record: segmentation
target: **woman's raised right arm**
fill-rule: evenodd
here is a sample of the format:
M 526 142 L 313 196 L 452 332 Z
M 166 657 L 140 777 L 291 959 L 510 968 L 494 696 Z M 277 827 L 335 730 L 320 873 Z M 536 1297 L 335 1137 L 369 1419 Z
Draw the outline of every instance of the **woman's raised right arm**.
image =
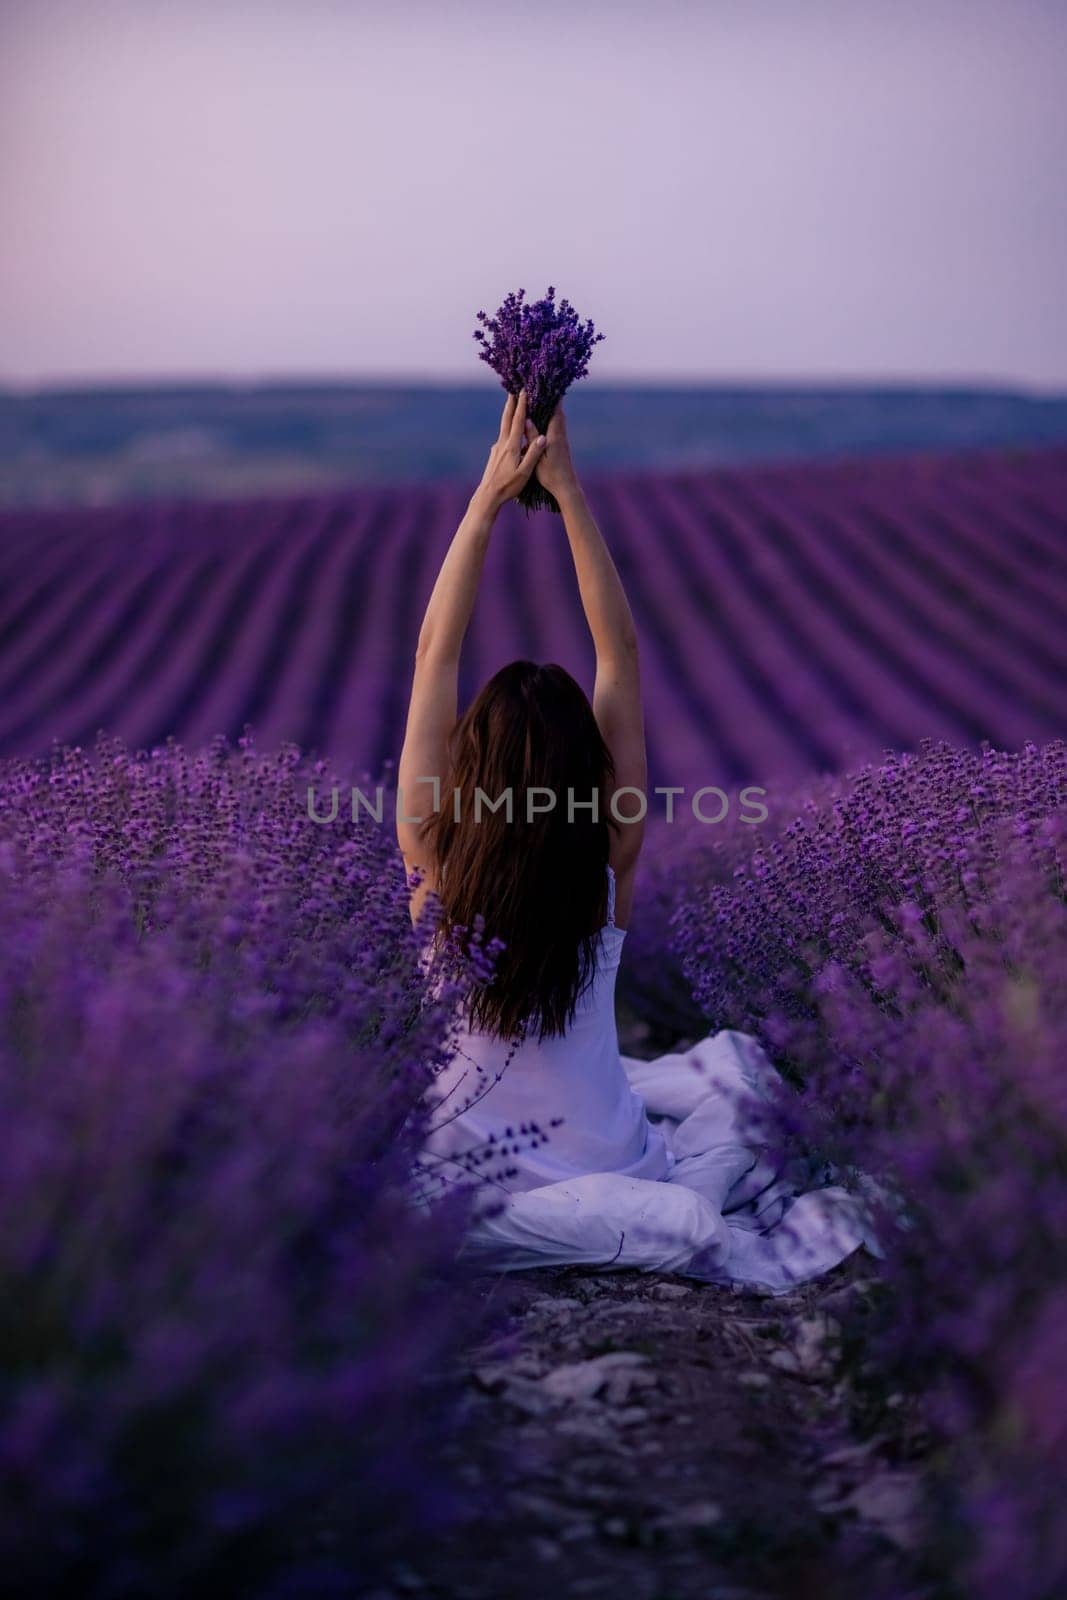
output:
M 637 657 L 637 634 L 630 606 L 613 559 L 580 485 L 575 478 L 574 484 L 563 489 L 558 498 L 574 563 L 582 603 L 593 641 L 598 665 L 620 658 Z
M 563 407 L 559 404 L 548 423 L 545 450 L 534 471 L 539 482 L 556 498 L 561 510 L 575 566 L 582 604 L 594 643 L 598 663 L 637 654 L 637 637 L 633 618 L 620 577 L 582 489 L 571 456 Z M 526 434 L 532 438 L 534 432 L 532 423 L 526 423 Z
M 609 550 L 586 499 L 571 460 L 562 408 L 558 406 L 546 429 L 547 445 L 535 471 L 539 480 L 559 502 L 574 563 L 581 600 L 595 648 L 597 666 L 592 708 L 615 765 L 615 789 L 631 788 L 646 796 L 647 767 L 636 626 L 623 585 Z M 643 836 L 643 820 L 627 821 L 613 838 L 612 862 L 617 874 L 625 873 L 636 861 Z M 618 802 L 618 816 L 628 817 L 645 808 L 632 796 Z

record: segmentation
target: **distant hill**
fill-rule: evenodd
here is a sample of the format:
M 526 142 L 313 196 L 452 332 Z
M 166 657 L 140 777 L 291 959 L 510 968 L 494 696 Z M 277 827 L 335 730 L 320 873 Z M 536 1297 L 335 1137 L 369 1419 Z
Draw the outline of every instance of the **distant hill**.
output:
M 0 394 L 0 505 L 101 504 L 164 497 L 236 497 L 338 488 L 353 484 L 477 480 L 496 429 L 503 392 L 485 383 L 467 386 L 281 385 L 120 388 Z M 726 464 L 832 458 L 876 454 L 1067 442 L 1067 396 L 1045 397 L 995 390 L 870 387 L 806 388 L 774 387 L 688 388 L 606 386 L 591 381 L 577 385 L 566 403 L 575 448 L 587 470 L 697 470 Z

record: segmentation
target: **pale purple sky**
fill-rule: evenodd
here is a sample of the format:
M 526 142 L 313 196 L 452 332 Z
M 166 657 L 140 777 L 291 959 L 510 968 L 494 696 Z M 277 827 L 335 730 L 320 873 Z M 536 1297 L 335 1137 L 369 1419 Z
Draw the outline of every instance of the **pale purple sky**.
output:
M 471 336 L 475 312 L 521 284 L 538 296 L 550 281 L 607 332 L 593 365 L 603 379 L 952 379 L 1067 387 L 1067 3 L 1057 0 L 536 0 L 376 0 L 0 0 L 0 383 L 161 376 L 488 377 Z

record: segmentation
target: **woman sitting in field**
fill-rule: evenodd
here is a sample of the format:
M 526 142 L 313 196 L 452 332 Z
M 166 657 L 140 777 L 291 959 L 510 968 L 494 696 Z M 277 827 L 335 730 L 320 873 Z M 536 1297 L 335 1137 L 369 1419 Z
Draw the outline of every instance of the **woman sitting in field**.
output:
M 806 1166 L 775 1167 L 744 1131 L 743 1098 L 766 1093 L 778 1076 L 756 1042 L 734 1031 L 711 1034 L 687 1053 L 645 1062 L 620 1055 L 614 1012 L 615 979 L 633 907 L 647 773 L 636 629 L 620 578 L 581 488 L 570 453 L 563 410 L 557 407 L 544 438 L 535 435 L 523 395 L 508 398 L 486 469 L 442 564 L 421 628 L 399 777 L 398 838 L 414 886 L 411 911 L 416 920 L 433 893 L 439 936 L 483 919 L 485 936 L 502 944 L 491 981 L 471 985 L 455 1054 L 434 1085 L 435 1124 L 420 1161 L 426 1198 L 457 1181 L 481 1186 L 464 1249 L 487 1267 L 511 1268 L 574 1263 L 675 1271 L 703 1279 L 785 1289 L 836 1264 L 869 1238 L 862 1203 L 839 1187 L 797 1191 L 813 1178 Z M 457 721 L 458 665 L 494 520 L 534 472 L 559 503 L 597 660 L 592 702 L 563 667 L 516 660 L 496 673 Z

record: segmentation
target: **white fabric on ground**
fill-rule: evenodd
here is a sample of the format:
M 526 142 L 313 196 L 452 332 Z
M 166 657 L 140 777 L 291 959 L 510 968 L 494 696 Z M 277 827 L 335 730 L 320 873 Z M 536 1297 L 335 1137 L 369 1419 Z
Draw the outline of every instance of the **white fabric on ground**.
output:
M 614 1013 L 615 980 L 625 934 L 613 921 L 614 881 L 612 870 L 608 925 L 601 931 L 596 975 L 566 1036 L 511 1048 L 480 1033 L 464 1032 L 455 1057 L 435 1085 L 435 1125 L 419 1163 L 424 1201 L 455 1183 L 478 1184 L 478 1200 L 462 1253 L 489 1271 L 569 1264 L 675 1272 L 704 1281 L 748 1285 L 783 1292 L 833 1267 L 862 1245 L 880 1254 L 862 1198 L 836 1185 L 818 1187 L 819 1176 L 801 1159 L 778 1168 L 767 1158 L 746 1102 L 765 1097 L 779 1081 L 776 1071 L 754 1038 L 728 1029 L 712 1033 L 687 1050 L 646 1061 L 620 1055 Z

